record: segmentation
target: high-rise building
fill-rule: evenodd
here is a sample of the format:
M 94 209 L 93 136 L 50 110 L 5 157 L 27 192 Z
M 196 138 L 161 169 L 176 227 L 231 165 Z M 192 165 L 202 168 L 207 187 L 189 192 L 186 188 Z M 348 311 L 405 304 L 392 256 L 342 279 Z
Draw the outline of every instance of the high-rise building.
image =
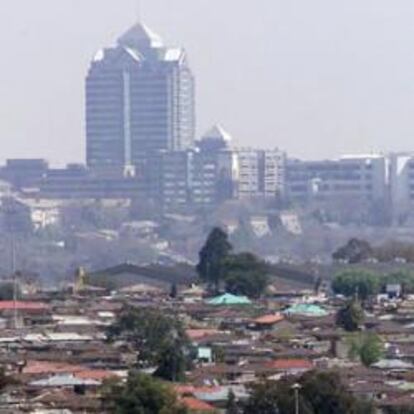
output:
M 86 81 L 86 123 L 87 145 L 87 164 L 91 167 L 114 167 L 126 165 L 140 165 L 141 161 L 150 153 L 158 150 L 178 151 L 192 147 L 195 131 L 194 78 L 187 61 L 186 52 L 181 48 L 165 47 L 161 38 L 143 24 L 138 23 L 120 37 L 115 47 L 100 50 L 92 61 Z

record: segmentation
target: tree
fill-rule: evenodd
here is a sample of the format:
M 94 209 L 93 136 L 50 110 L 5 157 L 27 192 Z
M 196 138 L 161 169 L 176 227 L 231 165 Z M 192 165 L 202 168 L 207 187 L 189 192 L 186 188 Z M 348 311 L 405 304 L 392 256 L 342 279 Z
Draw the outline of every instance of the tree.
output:
M 399 284 L 402 288 L 403 294 L 414 294 L 414 272 L 406 270 L 408 271 L 396 271 L 386 275 L 384 279 L 383 287 L 384 287 L 388 284 Z
M 351 394 L 347 389 L 338 373 L 333 371 L 312 371 L 304 374 L 301 378 L 285 378 L 279 381 L 266 381 L 253 387 L 252 393 L 245 407 L 244 413 L 249 414 L 255 412 L 269 414 L 293 414 L 295 405 L 295 397 L 293 389 L 294 384 L 298 383 L 300 387 L 299 398 L 300 414 L 373 414 L 373 407 L 368 403 L 362 402 Z
M 353 332 L 358 330 L 362 324 L 364 320 L 364 312 L 359 302 L 355 300 L 352 300 L 343 308 L 338 311 L 336 318 L 336 324 L 344 329 L 349 332 Z
M 375 249 L 375 257 L 381 262 L 391 262 L 397 259 L 402 259 L 408 262 L 414 262 L 414 244 L 410 243 L 406 243 L 397 241 L 389 241 Z
M 174 299 L 177 298 L 178 294 L 178 290 L 177 285 L 175 282 L 171 285 L 170 296 L 170 298 Z
M 184 379 L 186 369 L 190 367 L 191 363 L 191 349 L 189 340 L 182 324 L 178 319 L 163 314 L 157 310 L 147 309 L 141 309 L 128 307 L 123 310 L 115 323 L 109 327 L 107 334 L 110 341 L 120 338 L 126 340 L 138 353 L 138 365 L 143 366 L 156 366 L 155 375 L 161 378 L 172 381 Z
M 357 295 L 362 301 L 366 300 L 369 296 L 377 294 L 384 290 L 387 284 L 401 284 L 403 292 L 409 294 L 414 293 L 414 274 L 412 271 L 404 270 L 399 270 L 386 274 L 379 274 L 363 269 L 359 269 L 357 270 L 349 270 L 338 273 L 333 280 L 332 287 L 335 293 L 350 297 Z
M 374 252 L 371 246 L 368 242 L 354 238 L 348 241 L 346 245 L 338 249 L 332 256 L 335 261 L 343 261 L 354 264 L 356 263 L 360 263 L 368 259 L 373 257 Z
M 14 291 L 16 288 L 16 298 L 19 299 L 22 297 L 21 290 L 18 284 L 15 286 L 13 282 L 6 282 L 0 284 L 0 300 L 5 301 L 13 300 L 14 296 Z M 15 277 L 17 277 L 22 276 L 18 274 L 17 273 Z
M 362 269 L 356 270 L 348 270 L 337 274 L 334 278 L 332 285 L 333 290 L 337 294 L 341 294 L 347 297 L 351 297 L 358 296 L 358 298 L 364 301 L 370 296 L 380 293 L 382 283 L 381 276 L 373 272 Z
M 349 355 L 352 359 L 359 358 L 364 366 L 369 367 L 380 360 L 384 353 L 384 346 L 379 336 L 375 334 L 371 333 L 356 335 L 352 337 L 351 342 L 350 348 Z
M 256 412 L 263 414 L 282 414 L 279 410 L 279 402 L 280 396 L 278 384 L 279 383 L 275 382 L 265 381 L 254 386 L 251 393 L 250 397 L 245 405 L 244 410 L 244 414 L 248 414 Z
M 231 293 L 241 295 L 245 295 L 254 298 L 258 298 L 263 294 L 267 287 L 269 280 L 265 263 L 253 254 L 249 253 L 241 253 L 236 255 L 230 255 L 225 264 L 224 277 L 226 285 L 226 290 Z
M 228 398 L 226 404 L 226 414 L 240 414 L 240 411 L 237 403 L 235 394 L 234 394 L 233 390 L 230 390 L 228 394 Z
M 228 240 L 228 236 L 221 228 L 214 228 L 210 233 L 205 244 L 199 254 L 199 262 L 196 269 L 201 279 L 205 282 L 215 286 L 216 291 L 218 291 L 220 283 L 223 277 L 223 268 L 225 261 L 228 257 L 232 249 L 232 246 Z
M 302 387 L 301 394 L 303 397 L 304 401 L 308 401 L 315 414 L 371 414 L 375 411 L 371 405 L 362 401 L 353 396 L 344 383 L 339 373 L 334 371 L 312 371 L 304 374 L 300 381 Z
M 111 381 L 104 384 L 101 391 L 104 406 L 106 410 L 118 414 L 187 414 L 187 410 L 178 403 L 177 397 L 168 385 L 147 375 L 130 371 L 126 384 L 118 382 Z
M 158 367 L 154 374 L 154 376 L 170 381 L 175 382 L 185 381 L 185 374 L 189 364 L 189 350 L 184 346 L 179 338 L 177 338 L 167 342 L 159 354 L 158 361 Z

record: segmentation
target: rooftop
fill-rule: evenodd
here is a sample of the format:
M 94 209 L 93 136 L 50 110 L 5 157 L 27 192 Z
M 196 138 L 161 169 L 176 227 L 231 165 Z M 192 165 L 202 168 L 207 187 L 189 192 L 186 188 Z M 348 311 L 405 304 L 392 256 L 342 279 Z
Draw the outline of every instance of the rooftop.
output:
M 143 48 L 159 48 L 163 47 L 163 41 L 161 37 L 149 28 L 143 23 L 139 22 L 133 26 L 118 39 L 118 45 L 128 48 L 135 48 L 139 50 Z
M 209 139 L 222 140 L 226 142 L 228 142 L 232 141 L 232 136 L 220 125 L 218 124 L 214 126 L 203 135 L 203 139 Z

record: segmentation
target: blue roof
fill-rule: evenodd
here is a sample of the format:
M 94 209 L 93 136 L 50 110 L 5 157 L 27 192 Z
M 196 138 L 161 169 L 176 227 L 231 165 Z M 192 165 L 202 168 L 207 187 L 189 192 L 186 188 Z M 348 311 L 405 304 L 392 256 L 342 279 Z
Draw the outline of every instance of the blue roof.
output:
M 295 304 L 290 307 L 283 312 L 284 313 L 288 315 L 290 314 L 293 315 L 297 315 L 310 316 L 317 317 L 326 316 L 329 314 L 326 310 L 319 306 L 314 304 L 308 304 L 302 303 L 300 304 Z
M 237 296 L 232 294 L 226 293 L 222 295 L 214 298 L 207 301 L 208 304 L 213 305 L 247 305 L 253 303 L 245 296 Z

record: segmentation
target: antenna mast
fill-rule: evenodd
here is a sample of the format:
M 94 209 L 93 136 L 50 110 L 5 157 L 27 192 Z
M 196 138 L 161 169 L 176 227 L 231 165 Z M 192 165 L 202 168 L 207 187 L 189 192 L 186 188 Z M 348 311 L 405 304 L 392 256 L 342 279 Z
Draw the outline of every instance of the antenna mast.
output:
M 137 2 L 137 18 L 138 22 L 142 22 L 142 4 L 141 0 L 136 0 Z

